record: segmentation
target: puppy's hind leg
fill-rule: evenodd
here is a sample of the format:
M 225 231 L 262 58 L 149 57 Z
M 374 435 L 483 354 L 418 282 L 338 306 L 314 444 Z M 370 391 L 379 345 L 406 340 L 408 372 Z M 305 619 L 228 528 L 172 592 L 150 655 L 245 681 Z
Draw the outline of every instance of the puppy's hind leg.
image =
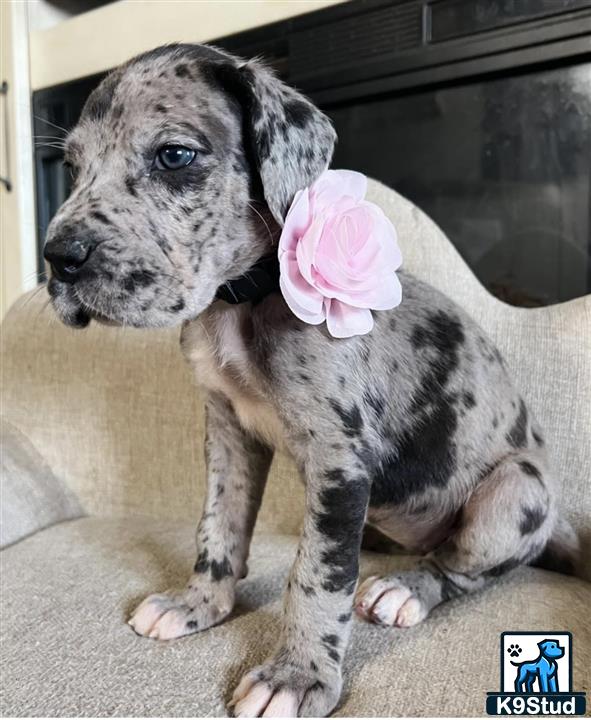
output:
M 355 603 L 358 614 L 375 623 L 405 627 L 415 625 L 426 617 L 433 608 L 446 600 L 479 590 L 518 565 L 528 563 L 541 554 L 552 533 L 556 520 L 556 513 L 551 483 L 542 458 L 534 453 L 522 452 L 509 456 L 482 480 L 463 508 L 460 525 L 454 535 L 443 545 L 428 555 L 414 571 L 405 572 L 382 578 L 369 578 L 359 587 Z

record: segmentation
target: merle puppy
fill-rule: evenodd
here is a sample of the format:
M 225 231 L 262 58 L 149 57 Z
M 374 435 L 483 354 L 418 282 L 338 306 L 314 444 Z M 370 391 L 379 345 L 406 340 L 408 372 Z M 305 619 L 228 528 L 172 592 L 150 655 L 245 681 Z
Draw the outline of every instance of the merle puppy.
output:
M 348 640 L 353 609 L 370 622 L 407 627 L 420 622 L 440 603 L 480 589 L 519 564 L 568 555 L 577 542 L 557 515 L 555 479 L 548 467 L 543 433 L 517 391 L 496 348 L 466 313 L 431 287 L 402 272 L 403 302 L 393 311 L 375 313 L 375 329 L 365 336 L 336 340 L 323 327 L 303 324 L 289 311 L 273 279 L 273 257 L 284 216 L 297 190 L 312 183 L 330 163 L 336 136 L 327 117 L 257 62 L 243 62 L 208 46 L 176 44 L 141 55 L 110 74 L 92 94 L 66 144 L 66 158 L 75 178 L 74 190 L 49 227 L 45 255 L 53 270 L 48 288 L 56 311 L 65 323 L 79 328 L 94 320 L 137 327 L 182 325 L 182 348 L 206 394 L 207 495 L 197 534 L 197 559 L 192 575 L 183 590 L 149 596 L 129 620 L 136 632 L 149 638 L 170 639 L 207 629 L 232 613 L 237 582 L 246 575 L 249 544 L 274 450 L 288 451 L 299 467 L 306 489 L 306 511 L 299 546 L 286 590 L 280 639 L 267 661 L 244 676 L 233 695 L 238 716 L 323 716 L 336 707 L 341 691 L 341 667 Z M 356 591 L 361 537 L 366 523 L 425 557 L 415 570 L 367 580 Z M 259 280 L 243 295 L 239 277 L 247 282 L 251 268 Z

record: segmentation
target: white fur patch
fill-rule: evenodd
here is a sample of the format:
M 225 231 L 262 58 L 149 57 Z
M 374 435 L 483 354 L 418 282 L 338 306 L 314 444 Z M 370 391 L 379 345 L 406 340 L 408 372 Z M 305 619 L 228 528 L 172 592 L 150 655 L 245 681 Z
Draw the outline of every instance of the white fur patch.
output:
M 183 353 L 193 367 L 198 383 L 210 391 L 221 392 L 232 404 L 240 423 L 245 430 L 276 449 L 285 449 L 283 425 L 271 403 L 261 395 L 255 377 L 255 373 L 240 326 L 245 309 L 242 305 L 232 306 L 217 302 L 205 315 L 183 327 L 182 342 Z

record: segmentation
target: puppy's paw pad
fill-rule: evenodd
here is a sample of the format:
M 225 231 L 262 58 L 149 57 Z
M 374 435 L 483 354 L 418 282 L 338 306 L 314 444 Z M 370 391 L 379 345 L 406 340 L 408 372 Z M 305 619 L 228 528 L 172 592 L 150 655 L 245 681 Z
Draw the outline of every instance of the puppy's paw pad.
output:
M 410 627 L 417 624 L 426 618 L 428 614 L 428 609 L 424 604 L 410 589 L 395 578 L 379 578 L 374 576 L 369 578 L 359 587 L 355 599 L 355 610 L 358 615 L 371 622 L 387 626 Z

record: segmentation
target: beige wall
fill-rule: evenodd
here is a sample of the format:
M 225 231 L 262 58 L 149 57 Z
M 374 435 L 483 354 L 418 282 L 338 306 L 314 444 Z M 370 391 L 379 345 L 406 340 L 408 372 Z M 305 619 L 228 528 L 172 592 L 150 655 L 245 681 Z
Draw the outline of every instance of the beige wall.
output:
M 67 20 L 54 27 L 31 33 L 31 80 L 33 89 L 38 89 L 111 68 L 139 53 L 165 43 L 176 42 L 203 42 L 335 4 L 344 0 L 120 0 L 109 5 Z

